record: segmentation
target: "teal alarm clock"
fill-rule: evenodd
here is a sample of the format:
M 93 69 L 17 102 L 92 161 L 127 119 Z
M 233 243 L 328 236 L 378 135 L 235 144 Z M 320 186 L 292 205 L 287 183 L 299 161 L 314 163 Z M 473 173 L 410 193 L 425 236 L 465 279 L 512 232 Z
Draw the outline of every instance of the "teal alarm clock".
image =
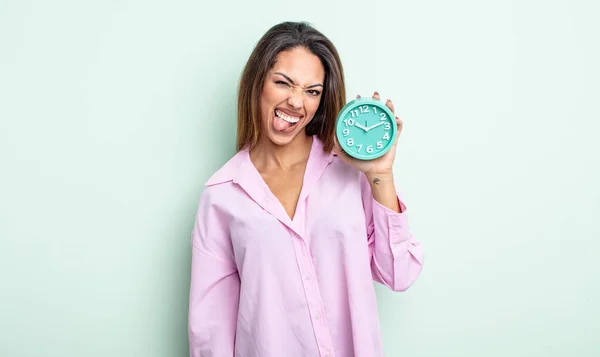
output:
M 391 149 L 395 141 L 397 134 L 397 126 L 394 114 L 391 111 L 383 102 L 372 98 L 358 98 L 346 104 L 342 109 L 337 118 L 336 125 L 336 136 L 340 146 L 348 155 L 357 159 L 364 160 L 370 160 L 378 158 L 382 156 Z

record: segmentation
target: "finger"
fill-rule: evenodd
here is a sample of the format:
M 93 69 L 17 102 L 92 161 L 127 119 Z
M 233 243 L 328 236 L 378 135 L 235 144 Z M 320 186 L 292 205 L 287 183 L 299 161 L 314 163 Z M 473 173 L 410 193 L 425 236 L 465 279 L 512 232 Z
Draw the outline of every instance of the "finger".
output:
M 358 94 L 356 97 L 358 99 L 362 97 Z
M 393 104 L 391 100 L 389 98 L 386 102 L 386 106 L 395 114 L 395 109 Z
M 403 121 L 396 116 L 397 117 L 395 117 L 398 128 L 398 134 L 400 134 L 403 128 Z
M 376 90 L 373 95 L 373 99 L 380 100 L 380 96 L 378 92 Z

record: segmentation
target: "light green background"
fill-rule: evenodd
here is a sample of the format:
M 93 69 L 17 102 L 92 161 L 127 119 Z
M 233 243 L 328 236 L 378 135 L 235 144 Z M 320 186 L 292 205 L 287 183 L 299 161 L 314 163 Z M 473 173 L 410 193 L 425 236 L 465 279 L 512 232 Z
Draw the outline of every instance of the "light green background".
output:
M 388 356 L 409 357 L 595 357 L 600 356 L 600 143 L 599 7 L 595 1 L 371 1 L 213 1 L 0 1 L 0 357 L 44 356 L 179 357 L 188 355 L 186 322 L 190 251 L 189 235 L 203 182 L 235 152 L 235 93 L 239 73 L 256 40 L 272 25 L 283 20 L 308 20 L 330 37 L 340 50 L 347 76 L 349 98 L 376 90 L 393 100 L 405 124 L 395 168 L 411 214 L 412 230 L 426 247 L 426 266 L 418 282 L 406 293 L 394 293 L 377 286 L 385 347 Z

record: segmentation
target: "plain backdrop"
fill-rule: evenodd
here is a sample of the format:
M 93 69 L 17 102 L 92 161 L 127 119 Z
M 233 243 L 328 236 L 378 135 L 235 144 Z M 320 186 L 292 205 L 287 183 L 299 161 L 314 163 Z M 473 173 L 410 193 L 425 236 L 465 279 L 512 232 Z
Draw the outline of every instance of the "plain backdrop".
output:
M 187 307 L 190 260 L 190 234 L 203 182 L 235 153 L 236 91 L 240 72 L 255 43 L 270 26 L 285 20 L 308 21 L 329 37 L 339 49 L 346 73 L 348 98 L 380 91 L 383 100 L 391 98 L 404 125 L 395 170 L 409 210 L 412 232 L 425 245 L 425 267 L 417 283 L 405 293 L 394 293 L 376 284 L 385 350 L 390 357 L 595 357 L 600 355 L 600 143 L 599 4 L 594 1 L 395 1 L 165 1 L 31 1 L 0 0 L 0 357 L 45 356 L 182 357 L 187 355 Z

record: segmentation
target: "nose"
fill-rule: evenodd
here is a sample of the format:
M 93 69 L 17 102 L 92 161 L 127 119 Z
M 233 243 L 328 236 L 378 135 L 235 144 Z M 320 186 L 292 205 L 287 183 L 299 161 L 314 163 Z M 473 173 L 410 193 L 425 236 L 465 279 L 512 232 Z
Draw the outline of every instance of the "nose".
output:
M 288 99 L 288 105 L 289 105 L 295 109 L 300 109 L 302 108 L 303 100 L 303 95 L 302 90 L 291 90 Z

